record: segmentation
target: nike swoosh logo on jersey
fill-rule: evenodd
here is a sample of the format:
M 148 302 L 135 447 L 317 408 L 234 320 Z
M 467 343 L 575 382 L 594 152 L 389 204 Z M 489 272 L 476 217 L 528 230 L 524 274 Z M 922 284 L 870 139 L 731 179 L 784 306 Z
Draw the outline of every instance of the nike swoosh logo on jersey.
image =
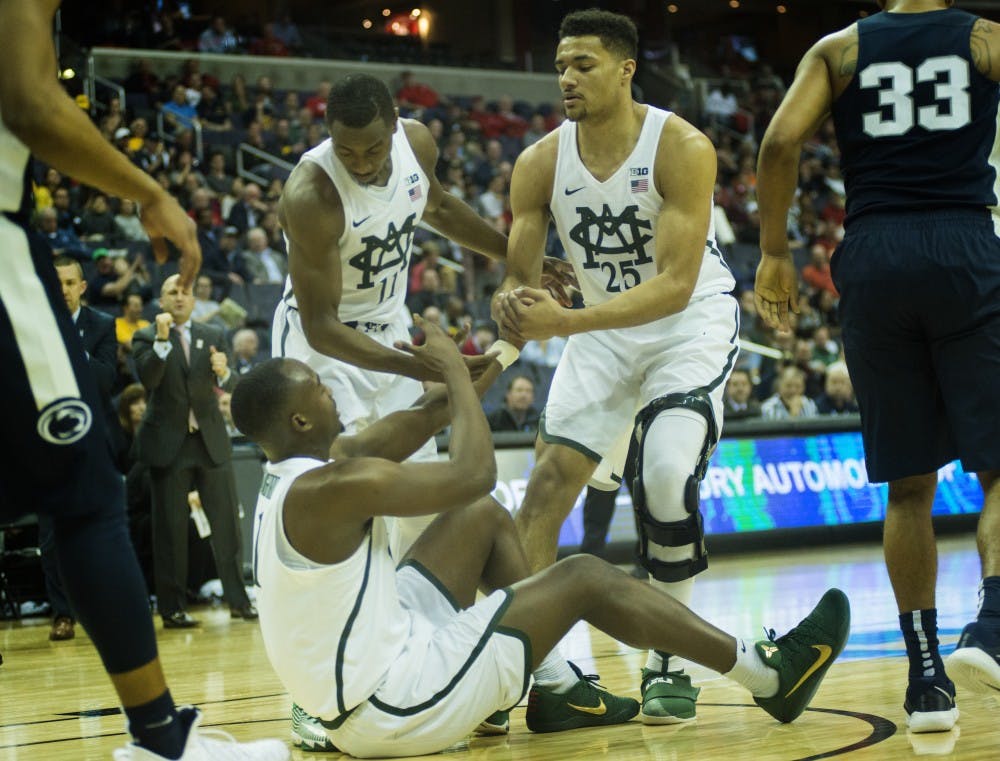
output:
M 812 645 L 812 647 L 817 650 L 819 654 L 815 661 L 799 680 L 788 692 L 785 696 L 786 699 L 793 694 L 813 673 L 825 664 L 832 654 L 832 650 L 830 646 L 826 645 Z
M 352 227 L 356 228 L 363 224 L 366 221 L 372 216 L 370 215 L 369 215 L 364 218 L 360 220 L 356 221 L 352 221 Z
M 584 189 L 585 186 L 582 186 L 571 190 L 568 188 L 564 188 L 565 195 L 569 196 L 574 194 Z
M 581 706 L 566 702 L 567 707 L 582 713 L 599 716 L 605 715 L 607 711 L 603 698 L 599 698 L 599 704 L 596 706 Z

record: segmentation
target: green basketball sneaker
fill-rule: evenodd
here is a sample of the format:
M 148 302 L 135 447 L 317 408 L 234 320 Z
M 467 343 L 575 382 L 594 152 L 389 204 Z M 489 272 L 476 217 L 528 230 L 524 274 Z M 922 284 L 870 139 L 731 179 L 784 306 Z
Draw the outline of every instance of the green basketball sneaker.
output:
M 567 693 L 557 693 L 535 685 L 530 690 L 526 715 L 526 723 L 529 730 L 540 733 L 562 731 L 582 727 L 608 725 L 624 723 L 636 716 L 640 708 L 639 704 L 635 699 L 613 695 L 597 683 L 598 675 L 584 675 L 574 664 L 569 663 L 580 679 Z
M 786 634 L 775 639 L 773 629 L 769 634 L 769 639 L 756 642 L 755 647 L 764 663 L 779 673 L 779 691 L 771 698 L 754 697 L 755 702 L 776 719 L 785 723 L 793 721 L 805 710 L 828 669 L 842 651 L 848 637 L 850 625 L 850 604 L 845 594 L 840 589 L 830 589 L 823 596 L 811 613 Z
M 292 711 L 292 736 L 293 744 L 305 751 L 328 752 L 334 752 L 338 750 L 329 738 L 319 720 L 308 714 L 301 708 L 293 702 Z
M 475 730 L 477 734 L 484 735 L 501 735 L 509 733 L 509 711 L 498 710 L 481 722 Z
M 645 724 L 670 724 L 687 722 L 696 718 L 696 701 L 701 689 L 693 686 L 690 677 L 682 670 L 661 672 L 643 668 L 641 683 L 642 703 L 640 719 Z

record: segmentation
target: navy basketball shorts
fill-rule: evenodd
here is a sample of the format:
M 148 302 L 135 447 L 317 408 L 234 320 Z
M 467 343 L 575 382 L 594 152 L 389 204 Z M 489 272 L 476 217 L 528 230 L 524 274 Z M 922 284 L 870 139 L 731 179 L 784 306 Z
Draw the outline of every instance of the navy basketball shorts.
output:
M 840 315 L 846 359 L 861 411 L 862 429 L 869 479 L 877 483 L 933 472 L 951 460 L 959 459 L 967 473 L 1000 468 L 1000 439 L 995 432 L 1000 412 L 1000 222 L 996 228 L 989 212 L 956 210 L 930 213 L 872 214 L 853 221 L 831 262 L 834 282 L 841 294 Z
M 109 509 L 124 509 L 122 478 L 113 464 L 97 391 L 81 342 L 61 294 L 48 244 L 0 213 L 0 403 L 3 409 L 2 448 L 0 455 L 0 520 L 8 521 L 27 513 L 81 515 Z

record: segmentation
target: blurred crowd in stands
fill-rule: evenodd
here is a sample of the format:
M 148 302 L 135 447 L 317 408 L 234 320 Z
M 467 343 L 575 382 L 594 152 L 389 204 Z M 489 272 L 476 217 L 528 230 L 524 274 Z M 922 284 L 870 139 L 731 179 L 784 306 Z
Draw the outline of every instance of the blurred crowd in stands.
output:
M 314 91 L 277 91 L 263 63 L 252 80 L 238 75 L 224 82 L 195 58 L 188 58 L 171 75 L 159 76 L 147 60 L 137 59 L 122 84 L 126 102 L 113 97 L 94 117 L 103 135 L 178 198 L 196 222 L 204 259 L 194 318 L 223 327 L 242 345 L 228 347 L 234 366 L 243 371 L 270 354 L 270 318 L 287 273 L 286 246 L 275 209 L 291 164 L 327 137 L 324 118 L 329 82 L 317 82 Z M 752 289 L 758 238 L 755 165 L 758 143 L 784 92 L 784 83 L 764 64 L 731 68 L 725 63 L 697 109 L 685 98 L 664 104 L 706 131 L 717 148 L 719 165 L 715 214 L 716 236 L 737 278 L 744 344 L 727 392 L 727 416 L 781 419 L 857 411 L 839 342 L 836 290 L 830 276 L 829 257 L 843 234 L 844 195 L 832 125 L 824 124 L 803 155 L 798 197 L 787 229 L 801 274 L 801 311 L 788 334 L 767 329 L 755 314 Z M 36 170 L 36 226 L 57 252 L 80 261 L 87 281 L 86 302 L 117 317 L 119 348 L 118 392 L 136 381 L 129 354 L 131 334 L 156 314 L 160 282 L 177 270 L 171 250 L 154 250 L 140 225 L 135 204 L 81 186 L 41 165 Z M 401 115 L 425 122 L 441 148 L 436 174 L 446 190 L 467 201 L 503 233 L 510 225 L 509 183 L 518 153 L 558 126 L 563 118 L 559 104 L 531 104 L 507 95 L 489 103 L 481 97 L 448 97 L 403 70 L 394 87 Z M 502 277 L 501 265 L 473 256 L 424 228 L 416 235 L 407 302 L 412 311 L 457 333 L 465 323 L 473 326 L 461 349 L 468 353 L 484 353 L 496 339 L 496 327 L 489 320 L 488 298 Z M 533 430 L 565 340 L 555 339 L 526 346 L 522 356 L 484 402 L 496 430 Z M 196 35 L 168 48 L 278 56 L 302 51 L 301 34 L 288 17 L 263 26 L 257 38 L 237 35 L 220 16 Z M 545 253 L 562 257 L 561 245 L 552 229 Z M 247 145 L 258 151 L 243 154 L 243 177 L 237 174 L 237 154 Z M 121 41 L 146 45 L 135 29 Z

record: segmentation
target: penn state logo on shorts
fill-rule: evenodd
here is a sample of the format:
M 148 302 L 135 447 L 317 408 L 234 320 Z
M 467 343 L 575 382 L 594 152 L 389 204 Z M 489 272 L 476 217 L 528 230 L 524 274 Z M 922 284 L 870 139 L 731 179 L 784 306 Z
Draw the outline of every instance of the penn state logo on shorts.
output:
M 47 442 L 57 445 L 68 445 L 76 442 L 83 438 L 91 428 L 93 417 L 90 407 L 81 399 L 67 398 L 50 403 L 40 414 L 37 425 L 37 432 Z

